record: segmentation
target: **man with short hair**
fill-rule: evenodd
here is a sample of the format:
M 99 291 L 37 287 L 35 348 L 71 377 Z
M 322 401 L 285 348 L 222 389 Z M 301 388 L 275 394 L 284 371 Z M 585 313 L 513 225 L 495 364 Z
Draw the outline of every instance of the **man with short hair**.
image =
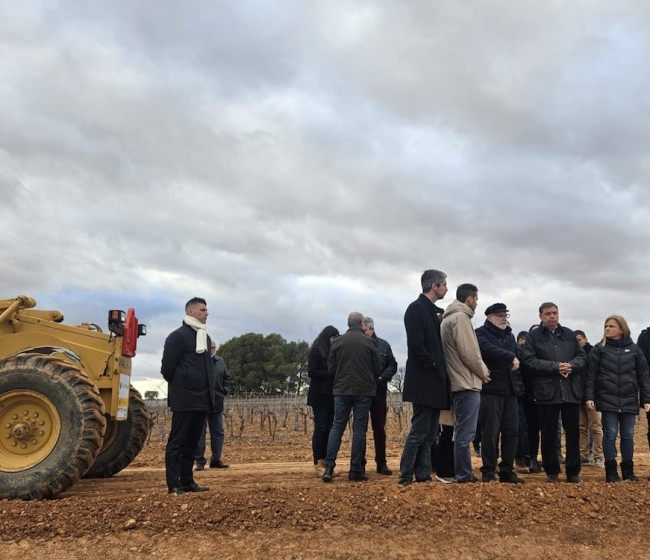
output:
M 472 472 L 470 445 L 475 437 L 480 406 L 482 385 L 490 382 L 490 373 L 482 359 L 476 335 L 471 322 L 478 302 L 478 288 L 472 284 L 462 284 L 457 288 L 455 301 L 450 304 L 444 312 L 441 327 L 443 346 L 450 378 L 453 408 L 455 415 L 454 455 L 455 471 L 454 481 L 458 483 L 476 482 Z
M 325 482 L 331 482 L 342 437 L 352 410 L 353 413 L 351 454 L 349 476 L 349 481 L 363 481 L 367 480 L 363 467 L 363 462 L 366 444 L 366 435 L 369 410 L 372 398 L 376 393 L 376 380 L 381 373 L 379 356 L 376 342 L 364 334 L 362 328 L 363 314 L 353 311 L 348 317 L 348 331 L 332 343 L 328 360 L 328 369 L 334 377 L 333 391 L 334 397 L 334 420 L 329 436 L 325 462 L 326 466 L 321 479 Z
M 519 375 L 519 361 L 516 355 L 517 345 L 511 328 L 508 324 L 509 312 L 505 303 L 494 303 L 485 310 L 486 319 L 484 325 L 476 329 L 476 333 L 482 358 L 490 373 L 490 383 L 484 386 L 482 390 L 479 414 L 479 424 L 481 428 L 481 449 L 482 465 L 481 469 L 483 482 L 490 482 L 496 479 L 499 439 L 501 443 L 501 461 L 498 466 L 498 478 L 501 483 L 521 483 L 525 481 L 516 475 L 513 464 L 517 451 L 519 421 L 517 396 L 524 394 L 523 383 Z
M 559 313 L 558 306 L 550 301 L 540 304 L 539 313 L 541 324 L 538 328 L 529 332 L 524 345 L 523 358 L 527 374 L 532 376 L 534 396 L 539 408 L 540 418 L 542 461 L 548 482 L 557 483 L 560 465 L 556 450 L 559 416 L 566 435 L 566 479 L 570 484 L 583 482 L 579 475 L 581 469 L 579 429 L 579 406 L 582 401 L 584 386 L 583 376 L 586 365 L 586 356 L 573 331 L 559 324 Z
M 377 392 L 373 398 L 369 409 L 375 449 L 376 470 L 378 474 L 387 475 L 392 475 L 392 471 L 387 467 L 386 452 L 386 433 L 385 429 L 387 414 L 387 387 L 397 370 L 397 364 L 390 345 L 387 341 L 377 336 L 374 329 L 374 320 L 366 315 L 362 322 L 363 332 L 377 343 L 379 353 L 381 373 L 377 380 Z
M 431 459 L 431 448 L 437 436 L 440 411 L 450 409 L 449 380 L 441 340 L 439 315 L 443 310 L 434 303 L 443 298 L 447 291 L 447 275 L 440 271 L 431 269 L 424 271 L 421 277 L 422 294 L 408 306 L 404 316 L 408 350 L 402 400 L 406 402 L 411 402 L 413 410 L 410 430 L 405 441 L 400 463 L 400 472 L 398 483 L 404 485 L 412 483 L 414 475 L 417 483 L 431 481 L 432 468 Z
M 593 463 L 596 467 L 605 468 L 603 457 L 603 431 L 601 419 L 601 413 L 597 410 L 588 408 L 584 399 L 585 395 L 583 395 L 583 400 L 580 405 L 579 410 L 580 434 L 580 446 L 581 464 L 586 465 L 591 464 L 590 453 L 593 458 Z M 575 329 L 574 333 L 578 342 L 585 352 L 587 359 L 593 346 L 589 343 L 584 331 Z M 590 451 L 590 447 L 593 447 L 593 452 Z M 590 439 L 593 445 L 590 445 Z
M 194 455 L 204 425 L 206 414 L 216 410 L 215 393 L 217 379 L 209 351 L 211 343 L 205 327 L 208 315 L 206 300 L 196 297 L 189 300 L 185 306 L 185 316 L 181 327 L 171 333 L 165 341 L 160 372 L 169 385 L 168 396 L 168 405 L 172 412 L 172 422 L 165 455 L 166 479 L 169 492 L 178 495 L 188 492 L 203 492 L 209 489 L 194 482 L 192 470 Z

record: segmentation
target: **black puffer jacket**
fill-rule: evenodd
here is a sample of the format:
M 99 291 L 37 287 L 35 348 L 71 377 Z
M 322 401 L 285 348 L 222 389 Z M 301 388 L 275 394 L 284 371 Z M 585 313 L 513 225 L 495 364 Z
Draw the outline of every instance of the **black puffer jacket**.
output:
M 570 329 L 558 325 L 554 333 L 542 324 L 540 327 L 528 333 L 523 350 L 524 374 L 531 376 L 535 401 L 540 405 L 549 404 L 581 403 L 584 390 L 584 376 L 586 372 L 586 355 L 576 339 L 574 332 Z M 559 373 L 559 362 L 569 362 L 572 366 L 572 373 L 566 378 Z
M 590 354 L 589 359 L 589 369 L 587 378 L 586 399 L 594 401 L 598 411 L 606 411 L 638 414 L 640 406 L 645 403 L 650 403 L 650 379 L 647 361 L 639 347 L 629 338 L 623 341 L 607 340 L 607 344 L 603 348 L 602 341 L 596 344 Z
M 517 348 L 516 341 L 509 326 L 504 330 L 498 328 L 487 319 L 483 326 L 476 329 L 476 333 L 482 358 L 490 372 L 490 382 L 484 385 L 482 389 L 483 393 L 506 396 L 511 395 L 523 396 L 525 391 L 519 370 L 512 371 L 512 363 L 516 356 Z

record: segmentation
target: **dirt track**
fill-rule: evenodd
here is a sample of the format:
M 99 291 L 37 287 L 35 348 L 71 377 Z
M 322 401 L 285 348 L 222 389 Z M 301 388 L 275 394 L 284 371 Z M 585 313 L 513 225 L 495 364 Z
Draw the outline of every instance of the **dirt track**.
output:
M 341 475 L 331 484 L 324 484 L 314 476 L 309 457 L 308 436 L 286 432 L 273 442 L 258 435 L 227 441 L 226 454 L 233 467 L 226 470 L 207 470 L 196 474 L 197 481 L 211 487 L 208 493 L 176 496 L 165 493 L 162 441 L 147 446 L 131 467 L 111 479 L 81 481 L 57 500 L 36 502 L 0 501 L 0 557 L 7 559 L 119 559 L 139 557 L 168 559 L 261 558 L 301 559 L 306 558 L 523 558 L 645 558 L 647 513 L 650 485 L 644 478 L 650 473 L 650 455 L 637 444 L 637 472 L 644 477 L 643 482 L 605 485 L 603 469 L 584 467 L 584 485 L 547 484 L 544 475 L 525 475 L 526 485 L 481 484 L 445 485 L 437 482 L 398 487 L 395 476 L 386 477 L 370 473 L 371 479 L 364 483 L 349 483 L 346 477 L 346 456 L 341 456 Z M 389 465 L 396 470 L 400 449 L 395 443 L 390 448 Z

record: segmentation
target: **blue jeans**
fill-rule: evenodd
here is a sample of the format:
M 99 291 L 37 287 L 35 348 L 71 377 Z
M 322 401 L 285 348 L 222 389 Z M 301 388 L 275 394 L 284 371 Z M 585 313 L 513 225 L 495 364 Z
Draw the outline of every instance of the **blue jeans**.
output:
M 334 469 L 341 442 L 351 411 L 353 412 L 350 469 L 350 473 L 362 473 L 365 450 L 369 408 L 373 397 L 339 396 L 334 396 L 334 421 L 329 435 L 325 465 Z
M 431 480 L 432 467 L 431 460 L 431 448 L 437 436 L 439 421 L 440 410 L 431 407 L 420 405 L 414 403 L 411 427 L 404 446 L 400 463 L 400 471 L 399 482 L 411 482 L 415 474 L 416 481 L 421 482 Z
M 209 428 L 210 433 L 211 453 L 211 457 L 210 462 L 221 461 L 221 457 L 224 444 L 224 423 L 223 412 L 217 413 L 207 413 L 205 422 L 200 439 L 195 451 L 194 459 L 197 465 L 205 465 L 206 461 L 205 457 L 206 441 L 206 428 Z
M 475 437 L 481 401 L 481 395 L 479 391 L 464 390 L 452 393 L 455 416 L 455 440 L 454 445 L 455 479 L 458 481 L 466 481 L 472 479 L 472 474 L 471 455 L 469 446 Z
M 616 460 L 616 451 L 615 442 L 620 425 L 620 439 L 621 457 L 623 461 L 629 461 L 633 460 L 634 443 L 634 432 L 636 415 L 632 413 L 620 413 L 609 411 L 602 411 L 603 445 L 603 452 L 605 460 Z

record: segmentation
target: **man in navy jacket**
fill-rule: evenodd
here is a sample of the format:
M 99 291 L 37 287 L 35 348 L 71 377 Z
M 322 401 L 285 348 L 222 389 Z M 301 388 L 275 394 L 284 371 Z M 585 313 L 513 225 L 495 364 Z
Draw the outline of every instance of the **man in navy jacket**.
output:
M 505 303 L 494 303 L 485 310 L 486 319 L 484 325 L 476 329 L 476 333 L 483 361 L 490 371 L 490 383 L 483 386 L 479 414 L 479 423 L 481 430 L 482 479 L 485 483 L 496 479 L 499 437 L 501 441 L 501 461 L 498 467 L 499 481 L 507 483 L 521 483 L 525 481 L 515 474 L 513 467 L 517 447 L 519 423 L 517 395 L 523 395 L 524 387 L 519 375 L 519 361 L 516 355 L 517 345 L 508 322 L 509 313 Z

